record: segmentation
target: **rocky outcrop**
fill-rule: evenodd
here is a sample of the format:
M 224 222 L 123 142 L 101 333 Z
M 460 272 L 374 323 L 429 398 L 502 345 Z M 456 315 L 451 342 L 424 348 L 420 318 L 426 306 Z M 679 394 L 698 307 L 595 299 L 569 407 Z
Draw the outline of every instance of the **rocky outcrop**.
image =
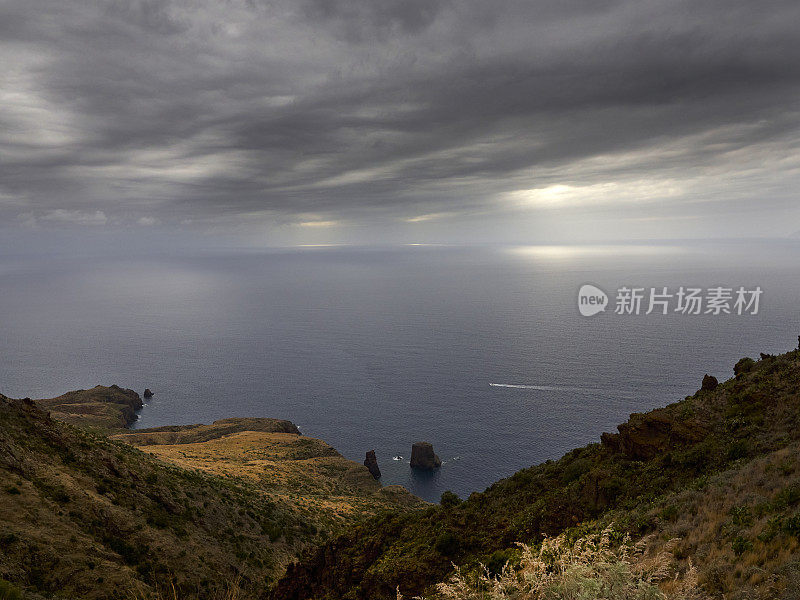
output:
M 366 453 L 366 457 L 364 461 L 364 465 L 368 468 L 369 471 L 376 480 L 381 478 L 381 472 L 378 465 L 375 450 L 371 450 Z
M 152 398 L 153 394 L 153 392 L 148 388 L 146 388 L 143 394 L 144 399 L 148 399 Z
M 701 391 L 713 391 L 717 388 L 719 384 L 717 378 L 713 376 L 706 374 L 703 378 L 701 386 Z
M 734 367 L 734 375 L 738 377 L 744 375 L 752 370 L 756 363 L 752 358 L 748 357 L 744 357 L 737 362 Z
M 669 411 L 664 409 L 657 409 L 647 414 L 635 413 L 631 415 L 629 421 L 618 426 L 619 434 L 603 433 L 601 439 L 603 446 L 637 460 L 643 460 L 652 458 L 663 452 L 669 451 L 678 446 L 699 441 L 707 435 L 708 431 L 707 427 L 694 419 L 690 418 L 684 420 L 678 419 Z
M 439 468 L 442 463 L 441 459 L 435 454 L 432 444 L 428 442 L 415 442 L 412 447 L 411 459 L 410 463 L 412 468 L 424 470 L 433 470 Z

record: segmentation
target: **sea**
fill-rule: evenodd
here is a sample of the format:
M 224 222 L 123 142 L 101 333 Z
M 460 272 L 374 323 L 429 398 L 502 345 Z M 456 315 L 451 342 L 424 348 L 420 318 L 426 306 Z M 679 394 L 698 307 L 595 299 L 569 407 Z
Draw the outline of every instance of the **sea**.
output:
M 634 412 L 648 411 L 695 393 L 705 373 L 727 380 L 738 358 L 797 348 L 800 323 L 800 241 L 727 240 L 719 242 L 465 247 L 447 246 L 244 248 L 97 256 L 0 255 L 0 392 L 11 397 L 50 398 L 70 390 L 112 384 L 155 393 L 142 410 L 135 427 L 199 423 L 235 416 L 289 418 L 306 435 L 323 439 L 348 458 L 362 463 L 368 449 L 376 451 L 384 485 L 399 484 L 428 501 L 437 501 L 445 489 L 465 497 L 518 470 L 560 456 L 572 448 L 595 442 Z M 436 472 L 419 472 L 409 466 L 411 447 L 415 441 L 431 441 L 443 464 Z M 608 297 L 603 309 L 588 317 L 579 311 L 579 290 L 589 283 Z M 687 313 L 682 289 L 701 299 L 700 314 Z

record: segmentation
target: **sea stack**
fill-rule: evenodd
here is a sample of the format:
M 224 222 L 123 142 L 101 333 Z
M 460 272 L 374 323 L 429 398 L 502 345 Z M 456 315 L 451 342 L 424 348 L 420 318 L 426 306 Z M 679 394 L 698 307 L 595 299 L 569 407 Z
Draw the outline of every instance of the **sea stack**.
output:
M 381 472 L 378 465 L 375 452 L 374 450 L 371 450 L 366 453 L 366 457 L 364 461 L 364 465 L 368 468 L 369 471 L 376 480 L 381 478 Z
M 441 459 L 435 454 L 432 444 L 428 442 L 417 442 L 413 444 L 410 464 L 412 468 L 424 470 L 433 470 L 439 468 L 442 463 Z
M 148 388 L 144 390 L 143 396 L 146 400 L 147 399 L 151 398 L 153 396 L 153 392 Z

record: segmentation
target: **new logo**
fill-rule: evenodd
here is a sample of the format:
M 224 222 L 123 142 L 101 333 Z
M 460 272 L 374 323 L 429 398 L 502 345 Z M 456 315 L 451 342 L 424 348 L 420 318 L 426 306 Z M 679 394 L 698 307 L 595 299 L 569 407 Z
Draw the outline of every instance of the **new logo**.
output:
M 578 295 L 578 308 L 582 316 L 588 317 L 604 311 L 608 304 L 608 296 L 602 289 L 590 284 L 585 284 L 581 286 Z

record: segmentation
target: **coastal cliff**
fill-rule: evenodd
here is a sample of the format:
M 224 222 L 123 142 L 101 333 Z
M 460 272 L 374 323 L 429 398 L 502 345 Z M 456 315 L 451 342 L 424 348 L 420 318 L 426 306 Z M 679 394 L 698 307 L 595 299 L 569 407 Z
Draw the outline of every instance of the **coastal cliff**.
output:
M 125 389 L 115 385 L 109 387 L 98 385 L 91 389 L 71 391 L 55 398 L 35 400 L 36 404 L 44 410 L 50 411 L 53 418 L 79 426 L 88 426 L 111 429 L 127 428 L 136 421 L 136 412 L 143 408 L 143 403 L 138 393 L 130 389 Z

